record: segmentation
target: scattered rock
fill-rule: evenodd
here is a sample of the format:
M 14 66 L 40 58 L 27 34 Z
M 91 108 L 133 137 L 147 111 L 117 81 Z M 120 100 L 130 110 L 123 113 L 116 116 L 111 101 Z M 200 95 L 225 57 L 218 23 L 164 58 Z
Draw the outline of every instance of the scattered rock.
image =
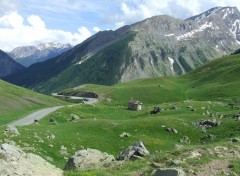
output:
M 64 170 L 80 170 L 82 171 L 94 169 L 101 169 L 113 166 L 115 159 L 113 155 L 110 155 L 106 153 L 103 153 L 95 149 L 84 149 L 78 151 L 71 157 L 69 159 L 66 165 L 65 166 Z
M 169 109 L 176 110 L 180 110 L 181 108 L 175 105 L 175 104 Z
M 80 119 L 79 116 L 78 116 L 75 114 L 71 114 L 71 118 L 70 121 L 74 121 Z
M 232 142 L 240 142 L 240 138 L 234 138 L 233 137 Z
M 52 148 L 55 147 L 51 144 L 49 144 L 48 147 Z
M 149 113 L 152 114 L 156 114 L 160 112 L 161 112 L 161 108 L 159 107 L 154 107 L 154 109 Z
M 0 147 L 0 155 L 2 156 L 0 160 L 0 175 L 28 175 L 28 176 L 32 175 L 36 176 L 49 175 L 49 174 L 53 176 L 61 176 L 63 175 L 63 171 L 56 167 L 52 165 L 42 158 L 41 157 L 34 154 L 28 153 L 23 152 L 23 151 L 15 146 L 7 144 L 1 144 Z
M 191 151 L 189 154 L 188 158 L 193 159 L 199 159 L 202 155 L 200 151 L 196 150 L 195 151 Z
M 185 163 L 183 162 L 185 161 L 179 160 L 175 159 L 177 160 L 172 160 L 167 163 L 167 165 L 172 166 L 176 166 L 177 165 Z
M 53 140 L 54 138 L 55 140 L 55 135 L 51 133 L 48 133 L 47 135 L 47 139 Z
M 201 142 L 204 143 L 210 142 L 214 140 L 215 140 L 216 136 L 212 134 L 209 134 L 205 135 L 205 136 L 201 138 Z
M 197 123 L 197 125 L 199 128 L 206 129 L 214 127 L 222 125 L 221 124 L 221 122 L 216 120 L 216 119 L 211 120 L 209 119 L 207 120 L 201 120 L 201 121 Z
M 177 134 L 179 132 L 174 128 L 166 128 L 167 131 Z
M 161 168 L 163 169 L 158 169 L 154 171 L 151 175 L 154 176 L 184 176 L 186 175 L 184 171 L 180 168 Z
M 130 137 L 132 136 L 128 133 L 124 132 L 120 135 L 118 135 L 122 138 L 123 137 Z
M 7 126 L 6 130 L 5 128 L 5 133 L 7 133 L 15 135 L 20 135 L 20 134 L 16 127 L 14 126 L 8 125 L 10 126 Z
M 53 125 L 57 125 L 57 121 L 55 119 L 51 118 L 49 121 L 50 124 Z
M 184 143 L 190 143 L 190 139 L 186 136 L 183 136 L 183 138 L 179 140 L 179 142 Z
M 147 156 L 150 154 L 148 150 L 147 150 L 142 142 L 137 142 L 127 148 L 126 150 L 122 151 L 118 157 L 118 160 L 127 160 L 136 159 L 136 157 L 133 157 L 133 155 L 142 157 Z
M 68 154 L 67 151 L 67 147 L 66 147 L 63 145 L 62 144 L 59 152 L 63 155 L 67 155 Z

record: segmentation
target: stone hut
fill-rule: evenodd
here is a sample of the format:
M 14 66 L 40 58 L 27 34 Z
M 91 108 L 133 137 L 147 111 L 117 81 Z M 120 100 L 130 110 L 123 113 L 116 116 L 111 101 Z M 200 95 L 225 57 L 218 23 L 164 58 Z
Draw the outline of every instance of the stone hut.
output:
M 133 110 L 138 111 L 142 109 L 142 102 L 139 102 L 141 101 L 131 99 L 131 100 L 128 101 L 128 110 Z

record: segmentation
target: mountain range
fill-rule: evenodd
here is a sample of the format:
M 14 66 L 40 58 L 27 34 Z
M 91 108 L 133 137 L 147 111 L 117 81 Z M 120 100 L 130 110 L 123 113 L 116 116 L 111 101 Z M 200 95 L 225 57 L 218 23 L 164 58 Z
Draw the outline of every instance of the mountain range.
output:
M 67 51 L 73 47 L 69 44 L 64 44 L 57 42 L 51 42 L 49 43 L 42 43 L 36 46 L 24 46 L 18 47 L 7 53 L 14 59 L 14 60 L 23 65 L 27 67 L 35 63 L 44 61 L 57 56 L 66 51 Z
M 8 54 L 1 50 L 0 51 L 0 78 L 6 76 L 7 76 L 20 71 L 24 69 L 25 67 L 13 60 L 13 58 L 11 58 Z
M 156 16 L 150 18 L 134 24 L 125 26 L 114 31 L 105 31 L 97 33 L 72 49 L 50 60 L 32 65 L 17 75 L 13 75 L 4 79 L 12 83 L 46 93 L 55 92 L 63 89 L 80 85 L 86 83 L 92 83 L 110 85 L 119 82 L 124 82 L 140 78 L 155 77 L 167 75 L 182 75 L 214 59 L 231 53 L 240 47 L 240 11 L 235 7 L 215 7 L 205 12 L 193 17 L 183 20 L 171 17 L 166 15 Z

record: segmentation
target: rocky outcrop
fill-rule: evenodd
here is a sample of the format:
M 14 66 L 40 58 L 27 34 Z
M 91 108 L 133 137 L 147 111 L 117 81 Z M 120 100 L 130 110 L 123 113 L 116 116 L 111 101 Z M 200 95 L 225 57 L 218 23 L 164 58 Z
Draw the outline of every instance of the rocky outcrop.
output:
M 110 167 L 112 166 L 115 160 L 114 156 L 106 153 L 104 153 L 95 149 L 85 149 L 77 151 L 72 157 L 70 157 L 66 165 L 65 166 L 64 170 L 78 170 L 85 171 L 83 170 L 101 169 L 105 168 Z
M 147 150 L 142 142 L 137 142 L 127 148 L 126 150 L 122 151 L 118 157 L 118 160 L 131 160 L 138 159 L 142 157 L 147 156 L 150 154 L 148 150 Z
M 41 176 L 45 175 L 52 176 L 61 176 L 63 175 L 63 171 L 58 168 L 55 167 L 39 156 L 30 153 L 26 153 L 17 147 L 12 145 L 6 144 L 1 144 L 0 147 L 0 175 L 8 175 L 12 176 L 19 175 L 24 176 L 22 175 L 29 176 Z

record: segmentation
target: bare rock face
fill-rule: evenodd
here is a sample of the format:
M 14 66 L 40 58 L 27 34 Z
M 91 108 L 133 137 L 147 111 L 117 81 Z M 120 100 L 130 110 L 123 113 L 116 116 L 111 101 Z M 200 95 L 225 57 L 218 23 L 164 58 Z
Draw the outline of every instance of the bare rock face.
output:
M 0 175 L 10 175 L 12 176 L 16 175 L 33 176 L 31 175 L 37 176 L 41 176 L 45 175 L 52 176 L 62 176 L 64 172 L 60 169 L 55 167 L 39 156 L 30 153 L 26 153 L 20 149 L 15 146 L 7 144 L 1 144 L 0 147 Z
M 104 153 L 95 149 L 85 149 L 77 151 L 71 158 L 70 157 L 64 169 L 65 170 L 82 170 L 80 171 L 88 170 L 97 169 L 95 168 L 101 169 L 105 168 L 110 167 L 114 164 L 115 159 L 113 155 L 110 155 L 106 153 Z
M 163 169 L 158 169 L 151 175 L 156 176 L 185 176 L 185 172 L 181 169 L 177 168 L 167 168 Z
M 147 156 L 149 155 L 149 151 L 147 150 L 142 142 L 137 142 L 135 143 L 131 146 L 130 146 L 125 150 L 121 152 L 118 158 L 118 160 L 137 159 L 139 159 L 141 157 Z

